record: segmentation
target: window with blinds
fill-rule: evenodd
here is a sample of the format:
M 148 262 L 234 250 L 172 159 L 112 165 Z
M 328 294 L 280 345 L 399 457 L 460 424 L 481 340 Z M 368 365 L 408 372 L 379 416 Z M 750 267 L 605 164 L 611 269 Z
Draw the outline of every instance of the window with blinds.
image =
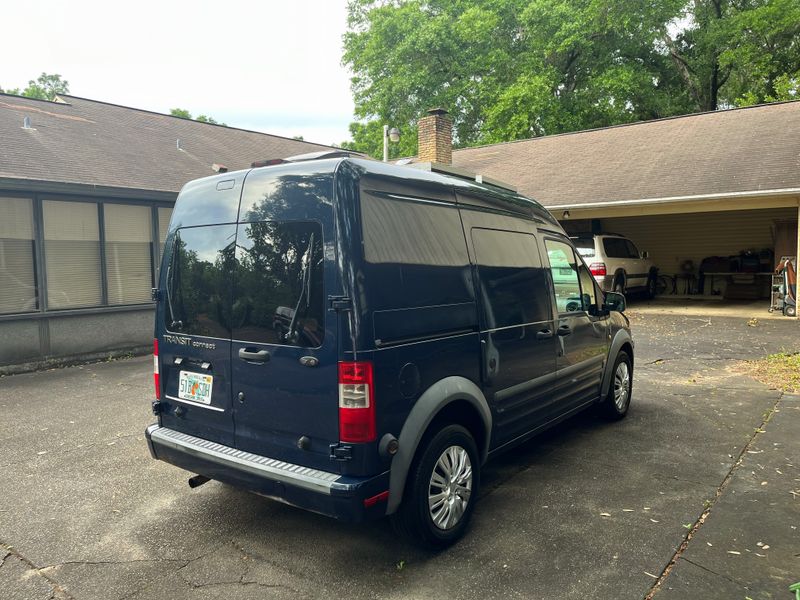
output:
M 0 314 L 35 311 L 39 308 L 38 293 L 36 286 L 34 237 L 32 201 L 29 199 L 0 197 Z
M 104 204 L 105 251 L 108 300 L 109 304 L 131 304 L 149 302 L 152 284 L 152 243 L 151 208 L 147 206 L 139 206 L 115 204 Z
M 44 224 L 44 248 L 47 283 L 47 296 L 48 308 L 55 309 L 83 307 L 100 305 L 102 301 L 100 245 L 97 204 L 92 202 L 78 202 L 44 201 L 42 205 Z

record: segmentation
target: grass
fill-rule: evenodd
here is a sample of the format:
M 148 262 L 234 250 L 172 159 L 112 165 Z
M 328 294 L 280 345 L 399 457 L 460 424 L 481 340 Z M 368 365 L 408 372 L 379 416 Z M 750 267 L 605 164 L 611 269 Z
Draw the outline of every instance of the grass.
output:
M 756 361 L 748 362 L 749 374 L 757 380 L 771 387 L 787 393 L 800 393 L 800 353 L 791 353 L 781 352 Z

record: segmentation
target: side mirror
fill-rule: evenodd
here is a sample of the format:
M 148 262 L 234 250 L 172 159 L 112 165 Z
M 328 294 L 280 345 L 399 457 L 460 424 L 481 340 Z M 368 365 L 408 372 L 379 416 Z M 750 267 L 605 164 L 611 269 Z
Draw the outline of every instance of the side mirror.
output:
M 649 252 L 647 251 L 642 251 L 641 254 L 641 258 L 644 259 L 648 259 L 649 257 Z
M 611 311 L 624 312 L 626 308 L 626 300 L 624 295 L 616 292 L 606 292 L 603 307 L 604 311 Z

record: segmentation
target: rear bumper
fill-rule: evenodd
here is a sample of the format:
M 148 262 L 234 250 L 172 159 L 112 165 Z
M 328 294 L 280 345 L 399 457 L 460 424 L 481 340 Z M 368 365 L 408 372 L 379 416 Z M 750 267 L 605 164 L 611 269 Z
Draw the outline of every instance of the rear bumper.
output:
M 389 489 L 389 472 L 374 477 L 356 478 L 305 467 L 246 452 L 153 424 L 146 429 L 145 434 L 152 458 L 164 461 L 192 472 L 308 510 L 346 521 L 361 521 L 386 515 L 386 500 L 365 508 L 364 501 Z
M 603 292 L 604 291 L 613 291 L 613 282 L 614 278 L 612 274 L 612 276 L 595 276 L 594 278 Z

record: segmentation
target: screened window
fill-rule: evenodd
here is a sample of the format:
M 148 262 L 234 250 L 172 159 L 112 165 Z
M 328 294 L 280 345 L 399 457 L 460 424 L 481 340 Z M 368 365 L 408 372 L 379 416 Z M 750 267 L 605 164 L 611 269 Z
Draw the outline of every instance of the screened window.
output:
M 106 271 L 107 272 L 108 304 L 130 304 L 149 302 L 152 284 L 152 245 L 151 208 L 147 206 L 139 206 L 115 204 L 104 204 L 104 211 Z
M 39 308 L 36 284 L 32 202 L 28 199 L 8 198 L 0 198 L 0 313 L 11 313 L 33 311 Z
M 236 232 L 235 224 L 179 229 L 176 235 L 167 278 L 165 324 L 168 330 L 188 334 L 215 337 L 228 337 L 230 330 L 230 292 Z
M 475 250 L 486 324 L 489 329 L 494 329 L 549 320 L 551 316 L 551 309 L 544 272 L 541 263 L 536 240 L 532 235 L 520 233 L 485 229 L 472 229 L 472 237 Z
M 324 332 L 323 266 L 322 228 L 318 222 L 257 222 L 239 226 L 235 291 L 233 305 L 234 339 L 246 341 L 318 348 L 322 343 Z
M 171 208 L 166 208 L 160 207 L 157 209 L 158 221 L 158 232 L 160 248 L 160 255 L 163 255 L 163 250 L 173 209 Z
M 559 313 L 574 312 L 583 310 L 583 303 L 575 255 L 571 247 L 566 243 L 553 240 L 545 240 L 552 276 L 557 307 Z
M 98 208 L 96 203 L 81 202 L 43 201 L 43 207 L 48 307 L 56 309 L 92 306 L 100 305 L 102 300 L 100 257 L 100 242 L 98 220 Z

